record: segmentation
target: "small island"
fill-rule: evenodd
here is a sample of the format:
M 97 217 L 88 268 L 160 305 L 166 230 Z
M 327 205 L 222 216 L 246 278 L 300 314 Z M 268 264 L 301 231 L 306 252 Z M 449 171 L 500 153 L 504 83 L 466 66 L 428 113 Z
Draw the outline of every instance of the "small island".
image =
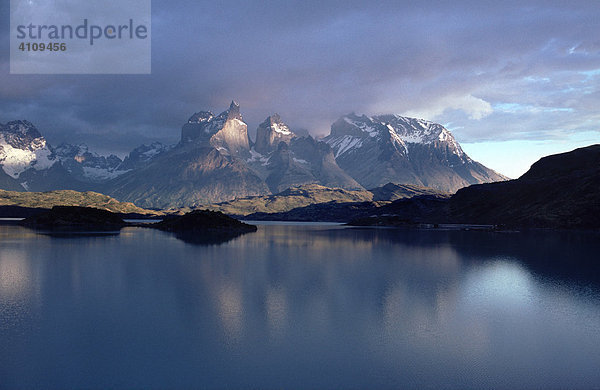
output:
M 109 211 L 89 207 L 71 206 L 54 206 L 50 210 L 39 213 L 24 219 L 21 224 L 30 228 L 46 230 L 59 231 L 114 231 L 119 230 L 126 225 L 123 219 L 118 215 Z
M 226 215 L 220 212 L 205 210 L 195 210 L 183 215 L 166 216 L 161 222 L 148 225 L 149 227 L 153 227 L 163 231 L 176 232 L 193 232 L 216 231 L 223 231 L 244 233 L 257 231 L 257 227 L 253 225 L 247 224 Z
M 226 242 L 243 234 L 257 231 L 257 227 L 253 225 L 247 224 L 226 215 L 220 212 L 205 210 L 197 210 L 178 216 L 167 216 L 160 222 L 152 224 L 148 224 L 147 227 L 175 233 L 176 237 L 186 242 L 196 244 L 218 244 Z
M 96 232 L 117 232 L 122 228 L 128 226 L 151 228 L 174 233 L 176 237 L 186 242 L 204 244 L 214 244 L 226 242 L 245 233 L 257 231 L 257 226 L 247 224 L 219 212 L 204 210 L 197 210 L 181 215 L 174 215 L 166 216 L 161 222 L 153 223 L 126 223 L 121 216 L 110 211 L 87 207 L 71 206 L 55 206 L 51 209 L 34 215 L 21 221 L 22 225 L 34 229 L 55 232 L 83 233 Z

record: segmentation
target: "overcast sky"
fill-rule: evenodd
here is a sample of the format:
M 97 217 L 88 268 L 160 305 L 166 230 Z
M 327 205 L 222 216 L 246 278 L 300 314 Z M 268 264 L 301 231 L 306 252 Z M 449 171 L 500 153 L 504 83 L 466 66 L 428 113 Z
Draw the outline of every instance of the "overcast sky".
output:
M 9 75 L 9 2 L 1 2 L 0 122 L 24 118 L 33 122 L 52 144 L 85 142 L 98 151 L 112 150 L 121 154 L 142 143 L 157 140 L 170 143 L 178 141 L 181 126 L 195 111 L 210 110 L 216 113 L 225 110 L 232 99 L 238 101 L 251 133 L 270 114 L 277 112 L 293 128 L 303 128 L 316 135 L 328 134 L 330 124 L 343 114 L 354 112 L 361 114 L 397 113 L 436 121 L 448 127 L 472 157 L 510 177 L 521 175 L 540 156 L 600 142 L 600 1 L 374 1 L 212 1 L 185 0 L 169 1 L 152 1 L 152 75 Z

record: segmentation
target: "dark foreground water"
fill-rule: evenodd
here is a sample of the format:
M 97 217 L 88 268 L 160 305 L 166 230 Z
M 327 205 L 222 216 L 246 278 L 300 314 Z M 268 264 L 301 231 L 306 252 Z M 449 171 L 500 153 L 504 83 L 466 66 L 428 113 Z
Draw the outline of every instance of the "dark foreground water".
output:
M 332 226 L 260 226 L 259 231 L 216 246 L 188 244 L 164 232 L 129 227 L 116 236 L 84 237 L 48 237 L 20 227 L 2 226 L 0 230 L 0 389 L 45 388 L 162 388 L 511 388 L 600 388 L 600 330 L 599 237 L 595 234 L 446 232 L 351 229 Z

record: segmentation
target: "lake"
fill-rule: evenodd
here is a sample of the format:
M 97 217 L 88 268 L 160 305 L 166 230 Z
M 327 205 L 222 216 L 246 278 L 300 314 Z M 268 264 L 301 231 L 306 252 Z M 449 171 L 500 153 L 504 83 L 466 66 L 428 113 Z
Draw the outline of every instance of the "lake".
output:
M 53 237 L 15 226 L 0 226 L 0 389 L 51 388 L 167 389 L 172 388 L 316 389 L 411 388 L 497 388 L 508 389 L 553 388 L 600 388 L 600 236 L 594 233 L 445 231 L 349 228 L 326 224 L 264 224 L 257 231 L 220 244 L 206 245 L 182 241 L 168 233 L 142 228 L 124 228 L 119 235 Z

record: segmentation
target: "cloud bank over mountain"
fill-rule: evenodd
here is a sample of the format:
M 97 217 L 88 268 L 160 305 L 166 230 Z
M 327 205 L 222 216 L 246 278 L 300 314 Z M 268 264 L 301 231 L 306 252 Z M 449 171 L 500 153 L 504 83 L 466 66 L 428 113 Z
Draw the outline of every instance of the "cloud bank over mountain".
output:
M 249 129 L 255 129 L 271 111 L 280 113 L 292 128 L 306 128 L 313 134 L 328 134 L 330 124 L 341 115 L 354 111 L 374 115 L 391 112 L 433 120 L 448 126 L 462 143 L 507 140 L 558 140 L 567 142 L 576 134 L 586 133 L 597 139 L 600 101 L 600 8 L 596 1 L 560 2 L 556 1 L 500 2 L 459 1 L 430 3 L 387 1 L 368 4 L 362 1 L 211 2 L 186 0 L 177 2 L 153 2 L 152 45 L 152 75 L 78 75 L 34 76 L 8 74 L 8 39 L 0 40 L 0 73 L 0 122 L 26 118 L 44 128 L 51 143 L 84 141 L 101 149 L 122 148 L 124 153 L 141 142 L 154 140 L 173 141 L 178 138 L 181 118 L 201 108 L 219 108 L 234 98 L 244 106 Z M 5 1 L 0 7 L 0 15 L 8 21 L 9 9 Z M 2 23 L 0 34 L 8 36 L 8 23 Z

